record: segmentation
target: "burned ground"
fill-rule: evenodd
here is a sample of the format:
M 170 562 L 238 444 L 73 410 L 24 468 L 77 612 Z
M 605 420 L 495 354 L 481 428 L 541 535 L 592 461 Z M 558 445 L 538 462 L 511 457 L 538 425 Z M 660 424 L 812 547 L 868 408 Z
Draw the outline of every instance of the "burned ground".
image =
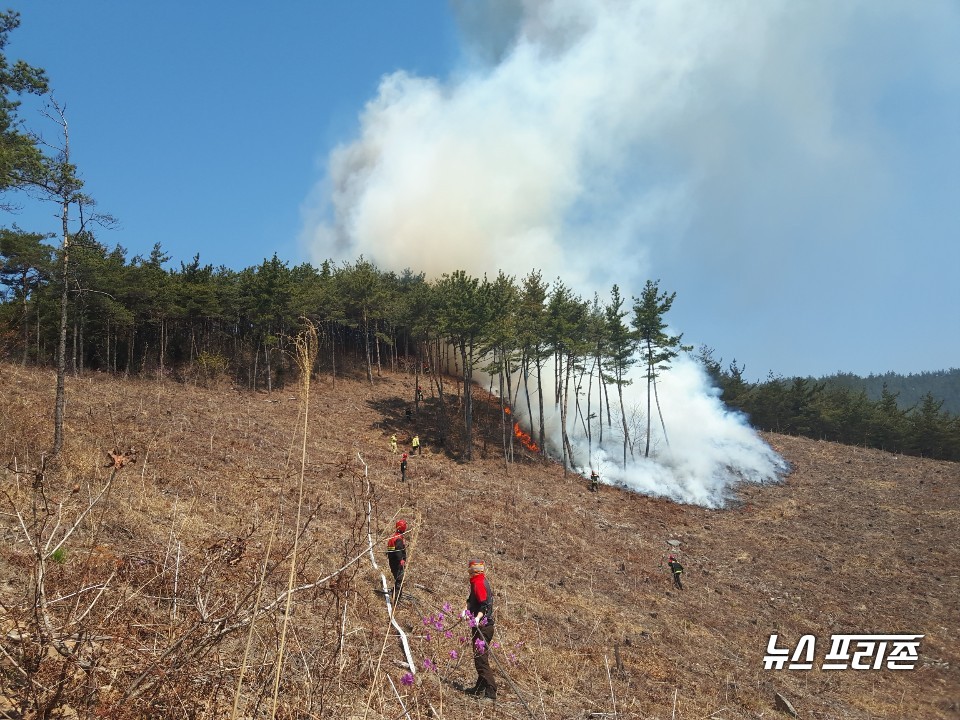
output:
M 288 656 L 279 688 L 278 717 L 400 717 L 404 707 L 413 716 L 580 718 L 754 718 L 776 716 L 775 693 L 789 699 L 801 718 L 951 718 L 960 716 L 960 465 L 777 435 L 764 437 L 793 467 L 782 484 L 739 486 L 736 501 L 722 511 L 682 505 L 607 486 L 591 494 L 587 481 L 518 449 L 515 464 L 504 463 L 499 413 L 481 407 L 473 462 L 461 462 L 453 452 L 460 431 L 448 431 L 432 387 L 412 419 L 414 379 L 398 373 L 374 379 L 318 377 L 311 396 L 303 492 L 300 504 L 301 405 L 293 389 L 265 393 L 93 375 L 68 380 L 65 462 L 36 475 L 51 438 L 52 374 L 3 364 L 0 427 L 6 496 L 2 517 L 3 692 L 9 716 L 45 703 L 65 717 L 72 707 L 81 717 L 229 717 L 241 666 L 245 669 L 237 717 L 269 717 L 275 651 L 283 635 Z M 764 670 L 764 654 L 772 632 L 791 649 L 804 634 L 816 636 L 818 664 L 833 634 L 924 634 L 915 670 Z M 501 692 L 498 704 L 479 704 L 456 690 L 475 678 L 456 613 L 464 605 L 466 559 L 483 556 L 496 593 Z M 382 543 L 399 515 L 411 521 L 407 598 L 396 610 L 419 666 L 413 686 L 401 684 L 403 653 L 388 627 L 378 575 L 364 554 L 368 502 L 380 569 L 386 571 Z M 137 461 L 121 470 L 58 555 L 44 562 L 48 629 L 36 611 L 36 560 L 26 537 L 54 537 L 79 516 L 110 478 L 107 450 L 133 448 Z M 299 528 L 295 586 L 288 633 L 281 633 L 281 604 L 250 622 L 221 633 L 210 625 L 284 595 L 295 526 Z M 405 450 L 416 431 L 426 447 L 409 461 L 408 482 L 402 484 L 388 438 L 395 432 Z M 684 591 L 674 590 L 664 561 L 673 548 L 685 566 Z M 75 643 L 58 651 L 50 635 Z M 440 631 L 423 621 L 443 614 Z M 450 414 L 457 418 L 457 399 L 448 397 Z

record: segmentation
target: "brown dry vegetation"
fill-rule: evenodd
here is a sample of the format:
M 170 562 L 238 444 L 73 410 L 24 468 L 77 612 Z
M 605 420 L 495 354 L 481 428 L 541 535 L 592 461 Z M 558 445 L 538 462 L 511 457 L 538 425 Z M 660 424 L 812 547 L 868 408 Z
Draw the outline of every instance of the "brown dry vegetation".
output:
M 3 364 L 0 369 L 0 444 L 3 469 L 2 552 L 0 556 L 0 708 L 11 717 L 230 717 L 236 695 L 239 718 L 270 716 L 278 648 L 285 646 L 276 717 L 410 717 L 723 719 L 775 717 L 774 693 L 781 692 L 804 718 L 952 718 L 960 707 L 960 465 L 775 435 L 765 437 L 794 467 L 783 484 L 742 487 L 735 507 L 721 511 L 685 506 L 611 487 L 590 494 L 585 480 L 527 456 L 505 466 L 495 412 L 480 409 L 476 461 L 461 465 L 439 445 L 437 406 L 429 391 L 420 417 L 408 424 L 403 412 L 413 394 L 413 378 L 389 373 L 375 380 L 316 378 L 312 391 L 301 519 L 296 526 L 300 473 L 299 404 L 295 388 L 269 394 L 94 375 L 69 380 L 64 462 L 37 475 L 51 438 L 53 374 Z M 497 704 L 476 701 L 456 689 L 475 680 L 470 656 L 453 659 L 464 625 L 453 626 L 451 639 L 425 627 L 421 619 L 452 603 L 451 626 L 466 594 L 465 564 L 472 555 L 484 557 L 496 593 L 501 691 Z M 820 658 L 832 633 L 924 633 L 918 665 L 911 671 L 764 671 L 762 658 L 773 631 L 786 646 L 814 633 Z M 402 651 L 389 626 L 379 577 L 366 554 L 368 501 L 372 510 L 376 560 L 385 572 L 383 542 L 398 515 L 411 520 L 408 595 L 396 611 L 418 663 L 430 657 L 441 672 L 418 672 L 414 687 L 400 685 Z M 408 483 L 402 484 L 388 438 L 394 431 L 405 444 L 419 430 L 426 451 L 410 460 Z M 671 538 L 680 542 L 686 589 L 674 591 L 664 564 Z M 286 630 L 283 619 L 295 525 L 299 531 L 294 592 Z M 132 447 L 138 460 L 113 474 L 106 452 Z M 30 544 L 49 551 L 92 505 L 60 551 L 39 561 Z M 38 567 L 43 570 L 43 602 L 37 598 Z

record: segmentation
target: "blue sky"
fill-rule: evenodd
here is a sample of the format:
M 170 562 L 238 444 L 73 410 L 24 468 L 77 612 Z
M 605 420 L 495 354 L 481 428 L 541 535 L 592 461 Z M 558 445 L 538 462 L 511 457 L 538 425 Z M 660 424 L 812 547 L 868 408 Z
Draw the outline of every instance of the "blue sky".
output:
M 628 3 L 588 0 L 471 0 L 411 2 L 164 2 L 33 0 L 3 5 L 22 14 L 6 54 L 44 68 L 70 122 L 72 150 L 91 195 L 122 224 L 99 239 L 145 255 L 157 241 L 178 262 L 199 253 L 202 261 L 242 269 L 276 253 L 288 262 L 353 259 L 362 253 L 385 269 L 524 274 L 534 267 L 602 300 L 616 281 L 629 296 L 650 277 L 678 295 L 669 319 L 689 343 L 710 345 L 725 363 L 736 358 L 750 376 L 936 370 L 960 365 L 960 5 L 952 0 L 848 0 L 840 2 L 644 0 Z M 52 208 L 26 206 L 13 221 L 30 230 L 57 230 Z M 43 125 L 26 105 L 23 114 L 34 128 Z
M 273 4 L 268 11 L 262 1 L 133 3 L 98 0 L 80 3 L 56 0 L 5 3 L 21 13 L 21 26 L 12 33 L 8 55 L 46 69 L 57 99 L 66 105 L 73 154 L 99 209 L 117 216 L 122 228 L 101 237 L 108 244 L 120 243 L 135 253 L 147 252 L 158 241 L 179 262 L 199 252 L 203 261 L 239 268 L 258 263 L 275 252 L 292 263 L 307 258 L 298 243 L 301 202 L 320 173 L 328 150 L 355 132 L 357 112 L 375 92 L 382 75 L 405 66 L 419 73 L 442 73 L 456 51 L 455 29 L 443 3 L 434 2 L 410 4 L 371 2 L 294 2 Z

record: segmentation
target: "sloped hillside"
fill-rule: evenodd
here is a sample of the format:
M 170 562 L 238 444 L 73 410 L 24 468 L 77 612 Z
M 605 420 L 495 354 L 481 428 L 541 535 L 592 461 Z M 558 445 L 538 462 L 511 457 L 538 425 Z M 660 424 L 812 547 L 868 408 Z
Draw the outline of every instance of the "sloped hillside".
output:
M 504 463 L 497 412 L 479 407 L 475 461 L 462 464 L 440 444 L 446 432 L 434 389 L 424 382 L 425 400 L 412 419 L 413 377 L 386 373 L 371 385 L 362 379 L 319 377 L 313 383 L 303 445 L 303 409 L 295 387 L 267 394 L 230 388 L 94 376 L 69 379 L 64 462 L 44 467 L 41 455 L 51 440 L 53 374 L 4 364 L 0 369 L 0 430 L 4 492 L 0 589 L 2 612 L 0 707 L 7 717 L 208 718 L 253 717 L 631 718 L 722 719 L 775 717 L 778 692 L 802 718 L 951 718 L 960 716 L 960 466 L 775 435 L 765 437 L 794 468 L 782 485 L 742 487 L 735 506 L 721 511 L 684 506 L 606 486 L 591 494 L 585 480 L 519 451 L 516 464 Z M 502 685 L 498 702 L 478 701 L 460 691 L 476 679 L 458 612 L 466 598 L 466 562 L 475 555 L 486 559 L 497 602 L 496 665 Z M 824 670 L 820 666 L 835 634 L 923 634 L 913 670 Z M 366 552 L 369 520 L 380 570 L 387 573 L 383 544 L 398 516 L 410 521 L 407 592 L 396 613 L 418 667 L 410 684 L 399 639 L 388 623 L 380 577 Z M 817 638 L 812 670 L 763 669 L 770 634 L 791 650 L 805 634 Z M 405 484 L 388 440 L 396 432 L 402 449 L 419 432 L 425 452 L 411 458 Z M 686 567 L 683 591 L 674 590 L 664 560 L 674 551 Z M 110 450 L 119 450 L 130 462 L 110 460 Z

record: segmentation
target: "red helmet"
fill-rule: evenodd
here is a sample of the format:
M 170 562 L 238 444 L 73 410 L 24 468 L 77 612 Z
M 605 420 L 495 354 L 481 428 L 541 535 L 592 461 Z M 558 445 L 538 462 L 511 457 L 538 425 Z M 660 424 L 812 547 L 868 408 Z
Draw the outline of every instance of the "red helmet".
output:
M 672 555 L 669 556 L 669 561 L 675 561 L 675 557 Z
M 476 559 L 471 559 L 468 564 L 468 571 L 471 576 L 485 573 L 485 564 L 482 560 Z
M 396 531 L 402 533 L 407 532 L 407 524 L 405 520 L 399 519 L 396 523 Z

